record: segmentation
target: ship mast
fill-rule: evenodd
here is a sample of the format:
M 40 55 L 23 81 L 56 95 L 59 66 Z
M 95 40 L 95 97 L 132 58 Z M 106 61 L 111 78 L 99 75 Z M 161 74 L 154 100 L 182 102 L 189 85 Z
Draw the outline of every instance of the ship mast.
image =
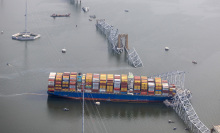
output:
M 27 0 L 26 0 L 26 4 L 25 15 L 25 33 L 27 33 Z

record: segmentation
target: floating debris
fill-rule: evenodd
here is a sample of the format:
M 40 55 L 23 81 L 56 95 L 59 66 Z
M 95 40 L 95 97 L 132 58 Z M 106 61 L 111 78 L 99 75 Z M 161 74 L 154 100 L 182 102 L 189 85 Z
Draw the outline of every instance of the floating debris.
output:
M 62 53 L 66 53 L 66 49 L 62 49 Z
M 65 111 L 69 111 L 69 109 L 67 108 L 62 109 Z
M 178 128 L 174 127 L 173 130 L 176 130 Z
M 92 19 L 89 19 L 89 21 L 92 21 Z
M 84 7 L 81 9 L 85 12 L 88 12 L 89 11 L 89 7 Z
M 174 123 L 174 121 L 170 120 L 168 120 L 168 123 Z
M 88 17 L 95 19 L 96 17 L 96 15 L 91 15 Z
M 165 47 L 165 51 L 169 51 L 169 47 Z
M 192 62 L 193 64 L 197 64 L 197 62 L 193 60 Z
M 53 14 L 50 16 L 55 18 L 56 17 L 70 17 L 70 13 L 66 14 Z
M 125 12 L 129 12 L 129 10 L 124 10 Z

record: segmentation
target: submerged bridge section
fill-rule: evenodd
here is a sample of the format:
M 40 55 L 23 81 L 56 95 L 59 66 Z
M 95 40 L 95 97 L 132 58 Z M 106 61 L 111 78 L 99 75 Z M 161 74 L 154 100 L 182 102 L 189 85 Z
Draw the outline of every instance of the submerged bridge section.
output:
M 125 49 L 128 54 L 127 57 L 129 64 L 135 67 L 142 67 L 143 65 L 143 64 L 138 54 L 134 48 L 132 49 L 134 50 L 130 50 L 128 46 L 128 34 L 119 34 L 119 33 L 118 29 L 116 29 L 111 25 L 107 23 L 106 23 L 104 19 L 99 19 L 101 20 L 97 20 L 96 25 L 97 29 L 98 29 L 107 37 L 108 41 L 108 42 L 111 46 L 114 53 L 121 54 Z
M 194 133 L 210 133 L 210 131 L 200 120 L 193 107 L 191 103 L 190 104 L 191 95 L 190 91 L 184 88 L 185 72 L 179 71 L 175 71 L 177 72 L 172 72 L 163 74 L 161 75 L 157 75 L 157 76 L 167 80 L 169 81 L 169 84 L 174 84 L 178 87 L 177 92 L 172 101 L 167 101 L 163 102 L 168 106 L 171 106 L 184 122 L 190 130 Z

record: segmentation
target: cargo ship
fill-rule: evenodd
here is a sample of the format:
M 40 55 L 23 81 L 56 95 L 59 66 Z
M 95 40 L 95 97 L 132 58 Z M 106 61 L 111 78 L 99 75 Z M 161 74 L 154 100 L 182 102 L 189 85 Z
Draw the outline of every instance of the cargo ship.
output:
M 148 76 L 135 76 L 131 73 L 118 75 L 119 74 L 106 74 L 88 73 L 84 74 L 75 72 L 68 72 L 60 73 L 52 72 L 49 74 L 48 85 L 48 90 L 47 92 L 49 96 L 55 96 L 67 98 L 78 99 L 82 99 L 83 94 L 84 92 L 84 99 L 87 100 L 101 101 L 122 102 L 135 102 L 139 103 L 158 102 L 162 102 L 167 99 L 167 100 L 171 100 L 176 93 L 176 86 L 173 84 L 169 84 L 167 80 L 163 80 L 159 77 L 151 78 L 146 77 Z

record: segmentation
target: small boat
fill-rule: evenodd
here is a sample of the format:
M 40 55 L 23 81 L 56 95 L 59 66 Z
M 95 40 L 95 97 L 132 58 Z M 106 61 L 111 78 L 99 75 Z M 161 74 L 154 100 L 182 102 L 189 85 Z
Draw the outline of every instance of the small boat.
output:
M 89 11 L 89 7 L 84 7 L 81 9 L 85 12 L 88 12 Z
M 62 53 L 66 53 L 66 49 L 62 49 Z
M 63 15 L 57 14 L 52 14 L 51 17 L 70 17 L 70 13 L 68 14 L 61 14 Z
M 165 51 L 168 51 L 169 49 L 169 47 L 165 47 Z
M 129 12 L 129 10 L 124 10 L 125 12 Z

